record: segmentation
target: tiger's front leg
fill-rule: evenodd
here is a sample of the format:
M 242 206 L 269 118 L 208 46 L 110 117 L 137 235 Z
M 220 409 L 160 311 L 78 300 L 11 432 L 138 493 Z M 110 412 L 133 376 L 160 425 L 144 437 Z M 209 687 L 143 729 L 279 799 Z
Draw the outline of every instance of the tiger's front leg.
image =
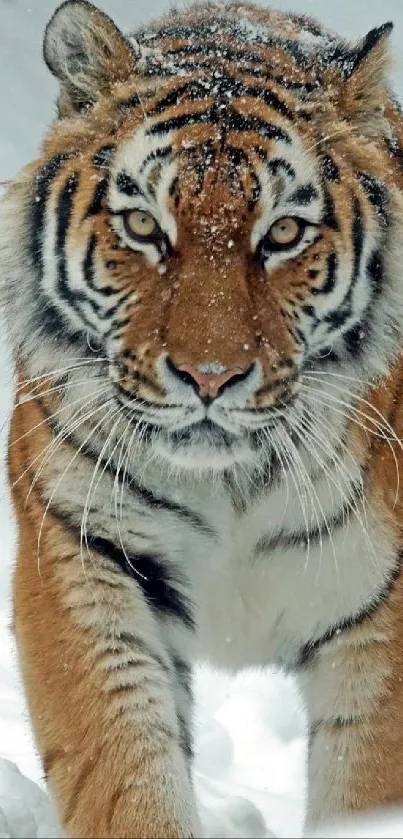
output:
M 190 689 L 186 683 L 187 665 L 163 642 L 160 627 L 137 584 L 96 553 L 85 556 L 84 567 L 76 539 L 50 513 L 46 518 L 41 542 L 39 575 L 37 563 L 37 543 L 31 515 L 19 516 L 20 544 L 14 591 L 16 631 L 20 660 L 38 747 L 65 834 L 72 837 L 185 837 L 200 836 L 190 779 L 190 751 L 188 726 Z M 30 508 L 36 503 L 32 493 Z
M 312 657 L 306 662 L 301 681 L 307 703 L 309 719 L 309 769 L 307 830 L 319 824 L 332 824 L 335 820 L 369 812 L 386 805 L 400 806 L 403 801 L 403 650 L 402 617 L 403 585 L 399 579 L 390 597 L 360 624 L 334 635 L 333 639 L 312 652 Z

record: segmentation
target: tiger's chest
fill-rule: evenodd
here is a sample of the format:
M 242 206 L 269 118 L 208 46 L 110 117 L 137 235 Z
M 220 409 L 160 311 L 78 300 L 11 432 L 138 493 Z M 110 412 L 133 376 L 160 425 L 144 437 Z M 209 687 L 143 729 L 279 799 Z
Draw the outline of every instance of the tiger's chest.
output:
M 314 504 L 316 512 L 306 503 L 303 510 L 299 499 L 279 492 L 268 495 L 241 517 L 230 512 L 224 501 L 216 504 L 212 519 L 221 520 L 220 536 L 217 544 L 196 542 L 192 554 L 182 558 L 191 576 L 197 615 L 200 654 L 206 656 L 216 665 L 237 669 L 242 666 L 275 663 L 288 669 L 296 667 L 309 646 L 371 608 L 384 593 L 393 570 L 395 559 L 394 545 L 371 512 L 357 505 L 355 512 L 348 512 L 343 505 L 337 506 L 335 498 L 321 498 L 322 515 Z
M 165 551 L 167 562 L 179 565 L 188 583 L 196 615 L 196 655 L 210 659 L 215 665 L 237 669 L 247 665 L 275 663 L 288 668 L 295 668 L 308 645 L 367 610 L 384 592 L 395 564 L 395 547 L 368 505 L 363 506 L 357 482 L 351 474 L 345 485 L 333 483 L 325 476 L 319 476 L 305 492 L 285 481 L 270 491 L 258 494 L 248 503 L 237 506 L 231 493 L 213 485 L 195 488 L 175 486 L 171 490 L 171 499 L 207 524 L 205 532 L 195 527 L 192 521 L 179 520 L 174 514 L 161 526 L 161 511 L 156 511 L 151 526 L 160 552 Z
M 209 659 L 217 665 L 236 669 L 248 665 L 274 663 L 290 668 L 297 666 L 305 648 L 368 610 L 385 592 L 396 561 L 395 547 L 391 537 L 368 505 L 363 506 L 354 476 L 347 484 L 334 486 L 325 476 L 320 476 L 304 491 L 284 481 L 273 489 L 258 493 L 246 503 L 234 503 L 234 495 L 220 484 L 161 484 L 156 473 L 141 490 L 119 493 L 117 509 L 110 509 L 114 488 L 112 479 L 105 474 L 94 495 L 87 517 L 89 531 L 118 546 L 123 543 L 128 554 L 155 556 L 164 567 L 167 580 L 180 578 L 194 613 L 196 629 L 191 646 L 194 655 Z M 82 475 L 77 464 L 74 483 L 64 483 L 60 503 L 80 520 L 88 499 L 88 478 L 84 462 Z

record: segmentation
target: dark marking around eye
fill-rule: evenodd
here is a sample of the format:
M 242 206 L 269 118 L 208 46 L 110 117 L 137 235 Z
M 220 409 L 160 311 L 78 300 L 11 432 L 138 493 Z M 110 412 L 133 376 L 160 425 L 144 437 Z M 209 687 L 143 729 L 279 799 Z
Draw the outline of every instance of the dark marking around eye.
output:
M 287 203 L 295 203 L 304 206 L 308 205 L 314 200 L 318 197 L 317 189 L 311 184 L 305 184 L 307 185 L 302 185 L 296 189 L 288 199 Z
M 137 181 L 126 172 L 120 172 L 117 177 L 116 183 L 118 191 L 130 197 L 137 195 L 144 195 L 142 190 Z

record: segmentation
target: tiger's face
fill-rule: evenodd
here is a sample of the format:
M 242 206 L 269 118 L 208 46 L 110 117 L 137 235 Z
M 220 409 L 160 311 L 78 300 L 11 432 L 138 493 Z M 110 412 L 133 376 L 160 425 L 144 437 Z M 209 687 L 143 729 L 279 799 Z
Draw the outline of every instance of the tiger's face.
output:
M 186 468 L 222 468 L 259 461 L 270 448 L 277 429 L 291 418 L 317 408 L 304 378 L 312 370 L 323 372 L 330 366 L 365 371 L 382 365 L 391 351 L 383 329 L 391 317 L 392 301 L 379 303 L 386 267 L 389 230 L 398 222 L 379 142 L 352 129 L 325 92 L 326 70 L 314 80 L 321 93 L 313 107 L 301 93 L 302 82 L 293 89 L 268 75 L 263 79 L 219 62 L 207 71 L 200 67 L 172 79 L 147 77 L 147 61 L 164 67 L 159 51 L 142 50 L 143 80 L 134 77 L 135 49 L 103 14 L 84 2 L 64 3 L 48 28 L 44 54 L 54 73 L 62 79 L 61 118 L 49 135 L 47 152 L 51 159 L 36 170 L 34 203 L 31 212 L 30 255 L 37 272 L 44 328 L 90 353 L 101 352 L 114 396 L 142 437 L 160 456 Z M 113 72 L 113 87 L 93 93 L 96 61 L 97 81 Z M 315 119 L 315 109 L 322 108 L 322 124 Z M 109 48 L 109 70 L 103 65 Z M 377 49 L 382 32 L 371 47 Z
M 291 126 L 277 129 L 279 135 L 270 142 L 263 160 L 249 140 L 231 128 L 239 112 L 233 100 L 222 108 L 216 124 L 204 129 L 202 142 L 193 125 L 176 130 L 157 122 L 146 123 L 127 137 L 111 159 L 105 225 L 112 230 L 113 245 L 117 245 L 113 271 L 116 277 L 132 278 L 132 294 L 124 307 L 123 328 L 118 321 L 106 337 L 111 374 L 120 400 L 149 426 L 159 431 L 153 442 L 172 458 L 229 461 L 236 457 L 249 458 L 266 429 L 277 422 L 297 396 L 301 372 L 311 359 L 329 348 L 329 321 L 324 320 L 333 307 L 330 298 L 326 309 L 319 300 L 322 288 L 330 281 L 329 253 L 335 248 L 335 222 L 330 213 L 315 160 Z M 349 266 L 347 259 L 339 280 L 347 287 Z M 110 262 L 109 249 L 103 255 L 104 266 Z M 241 116 L 253 122 L 253 111 Z M 319 318 L 312 317 L 318 301 Z

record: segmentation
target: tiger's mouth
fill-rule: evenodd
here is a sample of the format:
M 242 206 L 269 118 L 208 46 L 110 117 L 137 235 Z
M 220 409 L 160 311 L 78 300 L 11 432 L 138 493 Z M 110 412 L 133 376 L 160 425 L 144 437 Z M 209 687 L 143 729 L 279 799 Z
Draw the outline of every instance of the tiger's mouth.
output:
M 155 453 L 159 455 L 164 461 L 169 461 L 172 465 L 183 468 L 187 471 L 194 469 L 199 471 L 208 470 L 221 470 L 233 467 L 238 463 L 245 463 L 255 459 L 255 448 L 252 437 L 255 435 L 246 429 L 236 429 L 232 432 L 222 427 L 212 419 L 206 417 L 198 421 L 176 430 L 170 430 L 161 426 L 149 426 L 141 437 L 151 444 Z
M 229 449 L 240 437 L 239 433 L 231 432 L 224 429 L 213 420 L 207 417 L 202 420 L 181 430 L 172 432 L 169 435 L 172 444 L 178 447 L 187 447 L 197 445 L 212 445 L 218 448 L 222 447 Z

